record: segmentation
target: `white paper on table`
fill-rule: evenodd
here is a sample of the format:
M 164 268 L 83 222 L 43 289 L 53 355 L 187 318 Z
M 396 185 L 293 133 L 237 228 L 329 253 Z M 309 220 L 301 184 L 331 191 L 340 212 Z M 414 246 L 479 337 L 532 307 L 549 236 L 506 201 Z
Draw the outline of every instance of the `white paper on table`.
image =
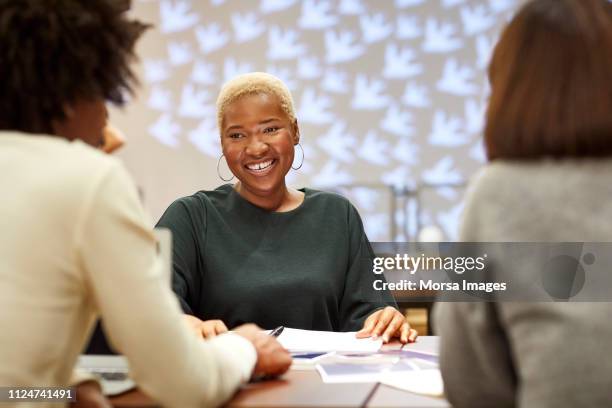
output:
M 292 370 L 316 370 L 316 364 L 327 359 L 331 357 L 336 353 L 332 352 L 317 352 L 313 353 L 303 352 L 292 352 L 292 364 L 290 368 Z M 311 357 L 312 355 L 316 355 L 316 357 Z
M 352 363 L 324 362 L 317 365 L 317 370 L 321 376 L 323 383 L 366 383 L 379 382 L 384 376 L 403 376 L 415 370 L 421 371 L 418 365 L 410 361 L 405 360 L 397 363 L 389 362 L 381 362 L 380 364 L 364 363 L 366 364 Z
M 395 373 L 384 373 L 380 378 L 380 382 L 385 385 L 418 394 L 436 397 L 444 397 L 444 389 L 443 382 L 440 371 L 437 369 L 428 369 L 426 370 L 415 371 L 403 373 L 400 376 Z
M 277 338 L 283 347 L 292 352 L 332 352 L 330 351 L 359 353 L 364 352 L 376 352 L 382 347 L 382 339 L 373 340 L 370 338 L 359 339 L 355 337 L 356 332 L 337 332 L 317 331 L 285 328 Z

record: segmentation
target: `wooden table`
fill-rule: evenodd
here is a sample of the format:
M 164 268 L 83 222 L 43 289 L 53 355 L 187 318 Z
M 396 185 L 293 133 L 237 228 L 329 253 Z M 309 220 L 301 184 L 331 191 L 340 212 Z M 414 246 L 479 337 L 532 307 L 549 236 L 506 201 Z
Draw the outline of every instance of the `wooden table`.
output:
M 343 384 L 326 384 L 322 382 L 317 371 L 289 371 L 280 379 L 258 383 L 253 383 L 243 386 L 228 404 L 229 407 L 411 407 L 428 408 L 449 407 L 448 403 L 443 399 L 427 397 L 391 388 L 377 383 Z M 114 408 L 158 408 L 160 407 L 139 391 L 135 390 L 111 399 Z M 419 337 L 417 343 L 405 346 L 410 349 L 424 351 L 437 351 L 439 338 L 432 336 Z M 392 349 L 402 347 L 399 343 L 385 345 L 385 349 Z

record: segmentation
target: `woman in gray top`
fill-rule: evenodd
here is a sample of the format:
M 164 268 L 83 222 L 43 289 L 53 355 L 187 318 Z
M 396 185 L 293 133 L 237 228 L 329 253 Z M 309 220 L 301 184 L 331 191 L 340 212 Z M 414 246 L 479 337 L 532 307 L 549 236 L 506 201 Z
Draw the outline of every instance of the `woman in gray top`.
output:
M 535 0 L 526 4 L 505 29 L 494 52 L 489 70 L 492 91 L 487 113 L 485 141 L 489 162 L 469 193 L 461 233 L 462 241 L 533 241 L 537 242 L 612 241 L 612 11 L 612 3 L 605 0 Z M 608 324 L 612 309 L 611 303 L 439 303 L 434 314 L 441 339 L 441 367 L 448 399 L 454 407 L 507 406 L 536 407 L 593 407 L 612 406 L 612 360 L 606 358 L 612 338 L 612 325 Z

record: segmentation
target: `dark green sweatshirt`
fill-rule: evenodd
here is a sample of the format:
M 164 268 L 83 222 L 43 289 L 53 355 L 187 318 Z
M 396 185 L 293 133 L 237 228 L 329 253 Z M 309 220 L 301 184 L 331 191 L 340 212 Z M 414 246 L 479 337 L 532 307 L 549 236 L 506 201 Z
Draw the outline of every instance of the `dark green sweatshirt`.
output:
M 383 277 L 372 273 L 373 253 L 357 211 L 346 199 L 338 195 L 309 189 L 301 189 L 305 194 L 304 202 L 294 210 L 282 213 L 266 211 L 246 201 L 228 184 L 211 191 L 202 191 L 175 201 L 164 213 L 157 226 L 169 228 L 173 234 L 173 289 L 178 296 L 184 311 L 203 319 L 220 319 L 230 328 L 251 321 L 266 329 L 282 326 L 314 330 L 349 331 L 360 329 L 365 318 L 374 311 L 387 305 L 396 306 L 389 292 L 373 290 L 372 282 Z

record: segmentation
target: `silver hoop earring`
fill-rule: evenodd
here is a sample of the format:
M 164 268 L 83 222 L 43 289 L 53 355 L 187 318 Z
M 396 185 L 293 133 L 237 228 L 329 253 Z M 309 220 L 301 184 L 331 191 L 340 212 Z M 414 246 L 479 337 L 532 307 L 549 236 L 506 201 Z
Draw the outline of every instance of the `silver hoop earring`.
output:
M 299 142 L 297 145 L 298 146 L 299 146 L 302 153 L 302 155 L 300 163 L 298 167 L 293 167 L 293 165 L 291 166 L 293 170 L 298 170 L 302 167 L 304 160 L 305 157 L 303 148 Z
M 231 181 L 234 177 L 234 175 L 232 173 L 232 177 L 228 179 L 223 178 L 220 172 L 220 170 L 219 168 L 221 160 L 224 156 L 223 153 L 219 158 L 217 164 L 217 173 L 220 179 L 226 182 L 227 182 Z

